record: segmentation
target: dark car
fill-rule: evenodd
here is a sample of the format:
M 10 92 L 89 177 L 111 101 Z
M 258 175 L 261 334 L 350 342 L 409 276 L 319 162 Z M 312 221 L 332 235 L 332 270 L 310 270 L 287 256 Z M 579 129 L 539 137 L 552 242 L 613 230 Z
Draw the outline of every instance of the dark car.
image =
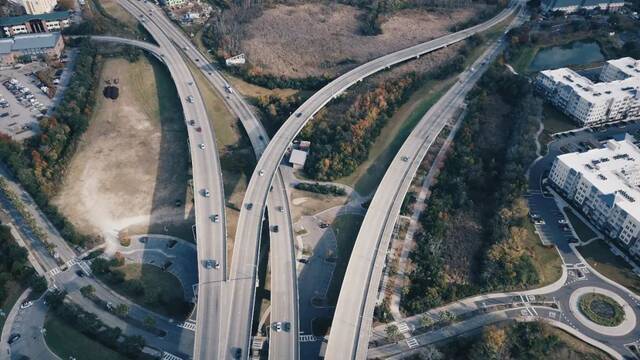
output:
M 253 206 L 253 204 L 251 203 L 247 203 L 246 205 L 246 209 L 249 210 L 251 210 Z
M 16 341 L 20 339 L 21 335 L 19 334 L 12 334 L 8 340 L 8 344 L 12 344 L 16 342 Z
M 305 264 L 309 263 L 308 262 L 308 259 L 304 258 L 300 258 L 302 259 L 298 259 L 299 262 Z
M 242 355 L 242 349 L 240 348 L 236 348 L 233 355 L 235 359 L 240 359 Z
M 78 270 L 75 272 L 78 277 L 84 277 L 85 275 L 83 271 L 82 270 Z
M 279 227 L 278 225 L 274 225 L 272 228 L 272 231 L 276 233 L 279 231 Z
M 323 229 L 330 227 L 329 226 L 329 224 L 325 223 L 322 223 L 318 226 Z

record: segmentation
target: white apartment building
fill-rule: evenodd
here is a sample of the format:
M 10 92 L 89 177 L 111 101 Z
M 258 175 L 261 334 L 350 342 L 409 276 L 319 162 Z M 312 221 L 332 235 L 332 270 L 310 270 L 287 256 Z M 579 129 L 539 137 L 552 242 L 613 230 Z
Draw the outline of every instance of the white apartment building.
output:
M 564 154 L 557 157 L 550 172 L 549 179 L 567 198 L 589 218 L 593 225 L 612 238 L 617 239 L 629 249 L 632 254 L 640 254 L 640 184 L 640 150 L 633 142 L 633 137 L 626 135 L 625 139 L 620 141 L 609 140 L 603 148 L 595 149 L 582 153 L 577 152 Z
M 54 10 L 58 0 L 22 0 L 22 4 L 24 7 L 27 13 L 32 15 L 39 14 L 48 13 Z
M 583 126 L 588 126 L 606 122 L 638 117 L 640 110 L 640 66 L 636 67 L 636 61 L 630 57 L 608 61 L 603 68 L 600 75 L 601 82 L 596 83 L 568 68 L 541 71 L 536 80 L 536 86 L 553 105 Z
M 624 1 L 620 0 L 543 0 L 541 3 L 541 7 L 543 11 L 561 11 L 565 13 L 572 13 L 581 9 L 592 10 L 598 8 L 603 10 L 614 11 L 618 10 L 624 6 Z

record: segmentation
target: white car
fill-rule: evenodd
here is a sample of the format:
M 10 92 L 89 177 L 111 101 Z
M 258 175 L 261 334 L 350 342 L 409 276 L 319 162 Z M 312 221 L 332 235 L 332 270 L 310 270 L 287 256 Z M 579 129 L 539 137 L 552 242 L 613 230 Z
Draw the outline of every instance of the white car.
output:
M 203 189 L 202 193 L 204 197 L 208 197 L 206 198 L 210 197 L 210 191 L 209 193 L 208 189 Z
M 200 143 L 202 144 L 199 144 L 199 148 L 203 150 L 205 150 L 206 146 L 204 143 Z
M 558 224 L 561 224 L 565 225 L 563 224 L 568 224 L 568 221 L 565 219 L 560 219 L 559 221 L 558 219 Z
M 193 103 L 194 101 L 194 100 L 193 96 L 189 96 L 188 95 L 187 100 L 189 103 Z
M 274 328 L 276 332 L 281 332 L 283 330 L 283 326 L 282 322 L 277 322 L 274 324 Z
M 26 309 L 32 306 L 33 304 L 33 302 L 31 301 L 27 301 L 23 303 L 22 303 L 20 307 L 20 309 Z
M 259 176 L 264 176 L 264 171 L 262 170 L 259 171 Z

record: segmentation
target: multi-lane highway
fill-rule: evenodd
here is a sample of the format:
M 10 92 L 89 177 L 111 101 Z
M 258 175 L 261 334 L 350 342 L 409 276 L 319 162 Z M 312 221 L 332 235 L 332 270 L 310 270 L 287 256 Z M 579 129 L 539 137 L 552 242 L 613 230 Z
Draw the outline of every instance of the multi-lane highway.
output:
M 282 322 L 289 325 L 289 330 L 274 334 L 270 343 L 270 354 L 276 358 L 286 357 L 294 359 L 299 357 L 298 342 L 298 308 L 297 279 L 295 269 L 295 249 L 286 189 L 282 175 L 277 171 L 272 190 L 268 195 L 267 204 L 274 219 L 270 219 L 272 224 L 278 225 L 281 230 L 270 234 L 271 241 L 276 245 L 271 247 L 271 277 L 272 289 L 278 289 L 278 297 L 271 309 L 271 318 L 274 322 Z M 150 2 L 143 3 L 126 0 L 120 0 L 121 5 L 136 17 L 144 13 L 144 26 L 155 39 L 168 38 L 177 46 L 184 51 L 184 55 L 196 64 L 205 77 L 220 94 L 229 110 L 241 121 L 249 138 L 257 158 L 260 158 L 269 140 L 266 131 L 241 95 L 236 92 L 230 92 L 224 87 L 229 84 L 224 78 L 181 30 L 168 18 L 162 10 Z M 198 320 L 196 330 L 198 341 L 196 341 L 195 358 L 208 359 L 218 357 L 228 357 L 230 352 L 217 353 L 213 352 L 217 345 L 203 347 L 199 344 L 219 342 L 218 338 L 211 335 Z M 245 249 L 235 244 L 234 254 L 245 251 Z M 235 355 L 235 349 L 229 349 Z M 280 212 L 280 207 L 286 211 Z M 256 271 L 252 268 L 252 275 Z
M 218 341 L 210 341 L 219 337 L 221 305 L 220 300 L 223 284 L 226 279 L 226 234 L 225 201 L 222 175 L 215 137 L 201 96 L 194 79 L 183 58 L 169 38 L 164 35 L 163 30 L 152 21 L 156 17 L 147 10 L 127 1 L 120 1 L 123 7 L 137 18 L 146 19 L 143 24 L 152 35 L 160 47 L 160 58 L 168 67 L 179 94 L 188 130 L 189 144 L 192 162 L 198 268 L 198 297 L 196 321 L 196 336 L 194 346 L 196 354 L 206 354 L 201 358 L 211 358 L 208 354 L 216 354 Z
M 252 204 L 251 208 L 245 206 L 241 211 L 234 247 L 240 251 L 234 251 L 231 267 L 230 283 L 225 304 L 230 306 L 228 319 L 223 325 L 228 336 L 227 340 L 222 346 L 227 349 L 221 356 L 235 349 L 248 349 L 250 336 L 255 293 L 255 269 L 258 261 L 261 227 L 266 198 L 273 178 L 287 149 L 294 138 L 312 116 L 326 104 L 353 84 L 372 74 L 396 64 L 455 43 L 487 29 L 504 20 L 513 14 L 515 7 L 511 6 L 501 12 L 491 20 L 464 30 L 381 57 L 358 67 L 339 77 L 313 95 L 290 116 L 274 137 L 259 160 L 246 192 L 244 201 L 245 205 Z
M 353 359 L 366 357 L 371 326 L 380 281 L 386 258 L 387 249 L 404 197 L 419 166 L 431 145 L 444 127 L 462 108 L 466 95 L 485 71 L 491 61 L 502 49 L 502 38 L 493 43 L 459 79 L 423 117 L 408 137 L 389 167 L 372 200 L 356 240 L 343 282 L 332 324 L 328 347 L 324 357 L 328 359 Z M 509 26 L 513 26 L 521 22 L 521 17 L 516 17 Z

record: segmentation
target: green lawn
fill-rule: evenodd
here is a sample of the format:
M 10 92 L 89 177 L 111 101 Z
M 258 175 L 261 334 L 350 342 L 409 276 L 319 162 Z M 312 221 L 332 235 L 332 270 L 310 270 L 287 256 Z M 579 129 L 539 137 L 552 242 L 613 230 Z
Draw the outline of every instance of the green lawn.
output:
M 570 223 L 581 241 L 585 242 L 597 236 L 597 234 L 587 225 L 575 215 L 575 213 L 569 208 L 565 206 L 564 210 Z
M 335 219 L 331 226 L 336 236 L 337 244 L 337 257 L 336 264 L 327 293 L 327 299 L 330 304 L 336 304 L 344 276 L 358 232 L 362 223 L 363 217 L 359 215 L 353 215 L 352 214 L 339 216 Z
M 116 284 L 109 284 L 112 289 L 134 302 L 143 306 L 157 313 L 176 318 L 182 318 L 189 314 L 190 306 L 184 301 L 183 294 L 183 289 L 181 283 L 175 276 L 168 272 L 162 270 L 158 267 L 146 264 L 129 264 L 116 268 L 112 270 L 119 270 L 125 273 L 125 280 L 140 280 L 144 289 L 144 294 L 138 295 L 131 292 L 126 286 L 127 282 Z
M 589 264 L 604 276 L 626 287 L 640 296 L 640 277 L 633 272 L 631 267 L 620 257 L 612 253 L 608 245 L 602 240 L 596 240 L 587 245 L 578 247 L 579 251 Z
M 63 359 L 68 359 L 73 356 L 78 360 L 126 360 L 127 358 L 95 341 L 71 327 L 67 325 L 52 313 L 48 313 L 45 323 L 45 328 L 47 331 L 45 335 L 45 340 L 50 350 Z
M 571 121 L 569 117 L 562 113 L 551 105 L 545 102 L 543 109 L 543 121 L 545 128 L 545 132 L 549 132 L 551 134 L 558 132 L 562 132 L 571 130 L 577 127 L 575 123 Z
M 516 58 L 511 61 L 512 66 L 517 73 L 521 74 L 525 73 L 529 65 L 533 60 L 535 56 L 539 50 L 539 47 L 526 47 L 520 52 Z

